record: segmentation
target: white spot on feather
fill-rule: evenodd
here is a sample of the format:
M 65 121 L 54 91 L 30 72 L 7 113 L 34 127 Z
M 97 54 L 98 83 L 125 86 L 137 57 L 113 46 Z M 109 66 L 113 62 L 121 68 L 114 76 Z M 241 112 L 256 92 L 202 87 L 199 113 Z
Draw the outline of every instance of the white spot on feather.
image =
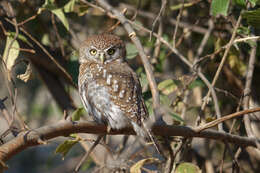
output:
M 106 81 L 109 86 L 111 84 L 111 80 L 112 76 L 110 73 L 107 78 L 107 81 Z

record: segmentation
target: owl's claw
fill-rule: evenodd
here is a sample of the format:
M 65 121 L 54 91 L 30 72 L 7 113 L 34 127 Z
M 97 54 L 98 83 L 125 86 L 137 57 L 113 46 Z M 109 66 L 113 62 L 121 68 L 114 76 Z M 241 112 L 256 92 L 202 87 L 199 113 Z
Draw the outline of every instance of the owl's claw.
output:
M 112 127 L 108 125 L 107 128 L 107 133 L 110 133 L 112 128 L 110 128 Z

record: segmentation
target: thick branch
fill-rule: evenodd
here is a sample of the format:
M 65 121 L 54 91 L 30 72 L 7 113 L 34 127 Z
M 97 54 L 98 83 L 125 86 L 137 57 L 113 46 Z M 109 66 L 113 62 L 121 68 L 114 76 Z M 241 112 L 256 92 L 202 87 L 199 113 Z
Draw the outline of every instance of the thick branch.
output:
M 61 121 L 54 124 L 38 128 L 33 130 L 21 132 L 17 137 L 6 143 L 0 146 L 0 161 L 6 161 L 16 154 L 32 146 L 40 145 L 45 143 L 44 141 L 55 138 L 61 136 L 67 136 L 73 133 L 83 133 L 102 134 L 117 135 L 121 134 L 128 135 L 133 135 L 135 134 L 134 130 L 130 127 L 119 130 L 112 130 L 107 134 L 107 127 L 104 125 L 97 124 L 93 122 L 86 121 L 76 122 L 65 121 Z M 201 132 L 196 132 L 193 128 L 185 126 L 175 126 L 157 125 L 153 125 L 152 131 L 155 135 L 162 136 L 173 136 L 194 137 L 198 137 L 218 140 L 236 144 L 242 146 L 251 146 L 256 147 L 255 140 L 247 137 L 243 137 L 213 130 L 205 130 Z M 259 138 L 257 142 L 260 142 Z

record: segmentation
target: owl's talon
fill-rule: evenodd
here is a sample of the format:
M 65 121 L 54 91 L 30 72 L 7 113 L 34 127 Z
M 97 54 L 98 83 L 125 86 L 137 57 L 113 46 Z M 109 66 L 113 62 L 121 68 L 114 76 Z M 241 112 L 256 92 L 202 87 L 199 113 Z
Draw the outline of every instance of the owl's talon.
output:
M 108 125 L 107 128 L 107 133 L 110 133 L 112 129 L 111 126 Z

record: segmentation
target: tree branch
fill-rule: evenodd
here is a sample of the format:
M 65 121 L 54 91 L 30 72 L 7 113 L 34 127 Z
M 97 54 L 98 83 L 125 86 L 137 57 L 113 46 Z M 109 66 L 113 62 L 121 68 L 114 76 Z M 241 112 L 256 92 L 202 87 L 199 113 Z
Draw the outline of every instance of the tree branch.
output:
M 25 131 L 20 133 L 17 137 L 6 143 L 0 146 L 0 161 L 6 161 L 18 153 L 30 147 L 39 145 L 46 144 L 46 140 L 52 139 L 61 136 L 67 136 L 73 133 L 90 133 L 95 134 L 124 135 L 133 135 L 135 134 L 134 130 L 130 127 L 125 128 L 120 130 L 112 130 L 107 134 L 107 127 L 101 124 L 97 124 L 93 122 L 87 121 L 74 122 L 62 120 L 58 122 L 51 125 L 44 126 L 37 129 Z M 196 137 L 212 139 L 232 143 L 241 146 L 251 146 L 256 147 L 256 140 L 260 143 L 260 139 L 254 139 L 246 137 L 242 137 L 237 135 L 228 134 L 230 133 L 219 132 L 215 130 L 205 130 L 200 132 L 196 132 L 196 130 L 191 127 L 183 126 L 156 125 L 155 125 L 152 127 L 152 131 L 155 135 L 162 136 L 175 136 L 192 137 Z

